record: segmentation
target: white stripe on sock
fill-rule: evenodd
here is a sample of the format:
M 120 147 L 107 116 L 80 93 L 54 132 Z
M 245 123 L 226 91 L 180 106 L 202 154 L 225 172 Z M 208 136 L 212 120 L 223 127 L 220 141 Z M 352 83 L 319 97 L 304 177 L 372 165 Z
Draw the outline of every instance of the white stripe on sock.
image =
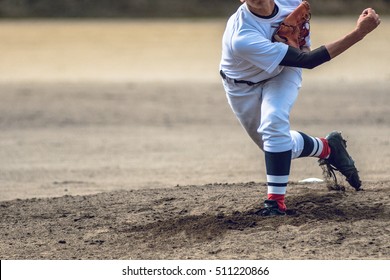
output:
M 278 194 L 285 195 L 287 190 L 287 187 L 282 187 L 268 186 L 268 194 Z
M 319 146 L 318 150 L 316 154 L 314 154 L 315 157 L 319 157 L 319 156 L 322 152 L 324 147 L 323 146 L 323 142 L 318 138 L 316 138 L 316 140 L 319 145 Z
M 288 183 L 289 175 L 281 176 L 271 175 L 267 175 L 267 182 L 274 183 L 283 183 L 287 184 Z
M 319 143 L 315 140 L 317 139 L 311 136 L 309 136 L 313 141 L 313 149 L 309 156 L 309 157 L 313 157 L 318 150 L 318 147 Z

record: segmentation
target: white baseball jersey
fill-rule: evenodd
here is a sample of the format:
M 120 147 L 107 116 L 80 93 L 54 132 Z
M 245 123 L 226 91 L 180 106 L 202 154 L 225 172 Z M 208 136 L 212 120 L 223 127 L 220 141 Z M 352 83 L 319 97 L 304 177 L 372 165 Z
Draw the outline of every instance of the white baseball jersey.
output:
M 276 29 L 287 15 L 291 13 L 302 1 L 300 0 L 275 0 L 275 4 L 278 6 L 279 10 L 277 14 L 271 18 L 262 18 L 255 15 L 249 11 L 246 3 L 242 4 L 239 8 L 236 13 L 232 15 L 228 21 L 226 29 L 223 37 L 222 60 L 221 58 L 220 68 L 229 78 L 254 82 L 259 82 L 273 77 L 277 75 L 283 70 L 283 66 L 279 65 L 287 52 L 288 46 L 283 43 L 273 43 L 271 40 Z M 307 38 L 307 46 L 310 46 L 310 38 Z

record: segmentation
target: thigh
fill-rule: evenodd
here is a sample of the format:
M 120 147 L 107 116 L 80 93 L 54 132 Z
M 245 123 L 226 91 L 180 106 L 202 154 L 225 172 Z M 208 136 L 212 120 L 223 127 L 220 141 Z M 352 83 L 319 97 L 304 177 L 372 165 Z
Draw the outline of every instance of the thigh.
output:
M 235 94 L 230 92 L 226 89 L 226 95 L 230 106 L 232 110 L 243 127 L 254 142 L 262 149 L 263 145 L 261 137 L 257 131 L 261 121 L 261 92 L 262 90 L 260 85 L 254 86 L 243 85 L 245 94 L 241 95 Z
M 291 149 L 292 144 L 290 132 L 290 123 L 289 119 L 291 110 L 298 96 L 299 89 L 301 85 L 301 69 L 286 67 L 279 75 L 266 82 L 263 88 L 261 114 L 261 123 L 258 131 L 263 135 L 263 139 L 266 151 L 275 152 L 282 152 Z
M 289 114 L 298 96 L 299 90 L 301 86 L 301 80 L 302 82 L 301 73 L 301 69 L 289 67 L 285 67 L 283 71 L 277 76 L 267 81 L 264 86 L 263 93 L 263 110 L 266 109 L 265 107 L 275 108 Z M 268 112 L 264 111 L 263 113 L 265 114 Z

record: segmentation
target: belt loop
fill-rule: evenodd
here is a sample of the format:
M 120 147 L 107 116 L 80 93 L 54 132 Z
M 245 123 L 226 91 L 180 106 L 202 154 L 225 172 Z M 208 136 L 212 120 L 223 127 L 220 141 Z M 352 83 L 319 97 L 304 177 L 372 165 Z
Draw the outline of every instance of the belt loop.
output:
M 220 76 L 224 79 L 226 80 L 226 74 L 222 71 L 224 70 L 220 70 Z

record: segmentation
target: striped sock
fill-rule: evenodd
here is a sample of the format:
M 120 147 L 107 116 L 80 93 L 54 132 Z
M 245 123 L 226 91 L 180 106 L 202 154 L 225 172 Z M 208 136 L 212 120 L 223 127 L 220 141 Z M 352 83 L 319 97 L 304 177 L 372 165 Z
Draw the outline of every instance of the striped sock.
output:
M 291 162 L 292 151 L 290 149 L 289 151 L 276 153 L 270 152 L 265 151 L 265 158 L 267 177 L 268 195 L 268 199 L 276 200 L 278 204 L 280 210 L 284 211 L 286 210 L 286 206 L 284 202 L 290 170 Z
M 299 158 L 304 157 L 315 157 L 323 159 L 324 158 L 328 158 L 330 154 L 330 148 L 327 140 L 324 138 L 313 137 L 301 132 L 298 132 L 298 133 L 294 135 L 292 134 L 293 137 L 302 137 L 303 141 L 303 149 L 300 155 L 298 156 Z

